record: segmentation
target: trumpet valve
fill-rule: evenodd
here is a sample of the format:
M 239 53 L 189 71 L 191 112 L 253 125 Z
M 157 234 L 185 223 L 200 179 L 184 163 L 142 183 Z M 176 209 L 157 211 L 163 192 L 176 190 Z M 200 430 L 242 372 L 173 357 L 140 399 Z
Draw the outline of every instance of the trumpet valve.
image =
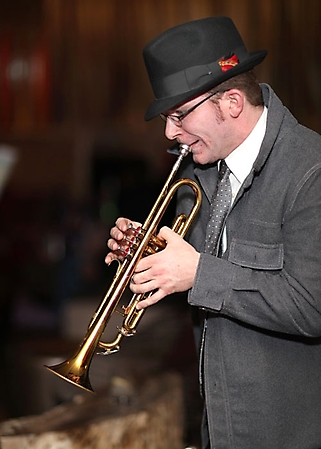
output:
M 146 248 L 144 254 L 145 256 L 153 254 L 161 250 L 165 249 L 166 245 L 166 242 L 153 235 L 152 235 Z
M 118 249 L 118 252 L 120 252 L 122 256 L 128 260 L 130 260 L 138 246 L 138 245 L 144 234 L 144 233 L 141 226 L 135 228 L 131 225 L 126 232 L 123 240 L 125 243 L 124 248 L 120 245 Z

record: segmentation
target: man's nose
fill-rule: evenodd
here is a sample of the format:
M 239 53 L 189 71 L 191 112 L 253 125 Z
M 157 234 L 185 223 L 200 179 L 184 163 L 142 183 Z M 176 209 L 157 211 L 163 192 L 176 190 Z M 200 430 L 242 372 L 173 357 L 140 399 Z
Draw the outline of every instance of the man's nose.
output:
M 173 140 L 178 138 L 177 137 L 181 134 L 181 127 L 178 127 L 173 121 L 168 118 L 167 119 L 165 126 L 165 135 L 169 140 Z

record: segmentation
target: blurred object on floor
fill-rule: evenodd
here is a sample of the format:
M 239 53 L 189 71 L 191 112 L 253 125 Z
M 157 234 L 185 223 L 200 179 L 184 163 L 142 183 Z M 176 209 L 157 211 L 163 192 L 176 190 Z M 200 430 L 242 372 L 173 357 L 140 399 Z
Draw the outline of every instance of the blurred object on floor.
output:
M 124 402 L 119 393 L 119 385 L 116 389 L 112 383 L 109 389 L 100 392 L 98 396 L 83 393 L 74 397 L 73 401 L 61 405 L 39 416 L 34 416 L 8 421 L 0 424 L 0 441 L 2 449 L 28 449 L 57 448 L 57 443 L 61 449 L 87 449 L 92 448 L 105 449 L 107 444 L 109 449 L 162 449 L 167 446 L 173 449 L 181 449 L 183 445 L 183 402 L 181 381 L 178 375 L 163 373 L 157 376 L 138 379 L 132 386 L 128 400 Z M 122 384 L 128 384 L 128 380 L 122 379 Z

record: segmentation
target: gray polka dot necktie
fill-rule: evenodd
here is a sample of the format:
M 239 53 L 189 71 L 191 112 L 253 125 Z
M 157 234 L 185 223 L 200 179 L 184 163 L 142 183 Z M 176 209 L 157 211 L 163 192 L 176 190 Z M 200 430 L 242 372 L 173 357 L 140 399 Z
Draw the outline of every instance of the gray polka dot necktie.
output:
M 216 188 L 212 198 L 210 212 L 210 219 L 208 224 L 205 245 L 205 253 L 214 254 L 217 252 L 217 246 L 224 222 L 230 207 L 232 198 L 232 191 L 229 176 L 231 172 L 226 163 L 223 159 L 220 164 L 220 169 L 218 175 L 218 180 Z

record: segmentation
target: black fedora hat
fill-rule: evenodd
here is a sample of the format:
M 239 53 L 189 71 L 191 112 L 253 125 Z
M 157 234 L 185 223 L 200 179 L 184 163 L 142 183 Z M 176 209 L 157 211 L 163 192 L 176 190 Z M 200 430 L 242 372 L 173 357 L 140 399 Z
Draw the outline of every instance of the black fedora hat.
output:
M 143 55 L 146 67 L 155 98 L 145 114 L 145 120 L 149 120 L 185 102 L 230 78 L 249 70 L 261 62 L 268 53 L 264 50 L 249 53 L 246 48 L 242 39 L 232 20 L 227 17 L 211 17 L 203 19 L 196 20 L 179 25 L 169 29 L 158 36 L 148 43 L 143 50 Z

